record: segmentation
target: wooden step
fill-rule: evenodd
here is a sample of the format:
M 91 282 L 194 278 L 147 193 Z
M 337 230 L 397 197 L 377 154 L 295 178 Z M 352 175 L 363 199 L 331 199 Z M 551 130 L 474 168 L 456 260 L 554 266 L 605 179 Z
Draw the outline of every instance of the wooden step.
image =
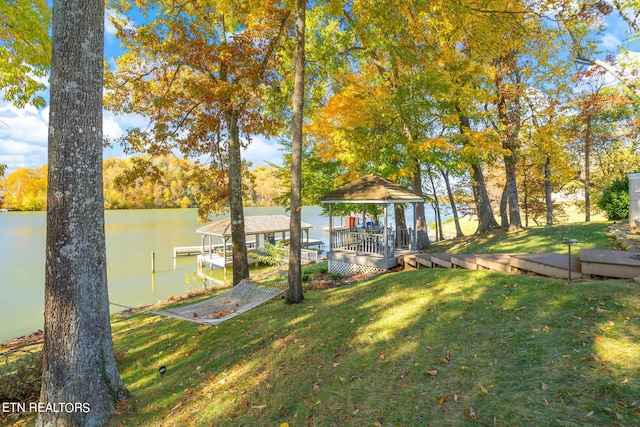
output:
M 549 277 L 564 279 L 569 279 L 569 259 L 568 255 L 552 253 L 545 253 L 541 254 L 511 255 L 510 262 L 511 267 L 521 270 Z M 582 278 L 580 257 L 576 256 L 571 256 L 571 279 L 578 279 Z
M 634 278 L 640 276 L 640 252 L 636 252 L 613 250 L 606 250 L 584 249 L 580 251 L 582 271 L 582 275 L 590 275 L 615 278 Z
M 485 269 L 497 271 L 507 272 L 511 272 L 511 268 L 510 263 L 511 254 L 476 254 L 476 264 L 478 265 L 478 269 Z
M 434 267 L 452 268 L 451 257 L 453 257 L 449 254 L 445 254 L 440 253 L 436 254 L 431 254 L 431 263 L 432 261 Z
M 461 268 L 472 270 L 477 270 L 478 266 L 476 262 L 476 255 L 472 254 L 451 254 L 451 261 L 452 265 Z

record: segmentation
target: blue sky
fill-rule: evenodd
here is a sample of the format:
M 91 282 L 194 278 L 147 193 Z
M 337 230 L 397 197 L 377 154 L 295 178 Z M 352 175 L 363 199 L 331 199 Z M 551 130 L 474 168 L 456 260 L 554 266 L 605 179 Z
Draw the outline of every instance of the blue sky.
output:
M 35 168 L 47 164 L 47 145 L 48 107 L 40 110 L 33 107 L 17 108 L 4 101 L 0 100 L 0 164 L 7 164 L 9 173 L 19 167 Z M 252 162 L 255 167 L 269 162 L 278 164 L 282 163 L 282 153 L 278 144 L 260 137 L 254 137 L 250 146 L 243 154 L 245 159 Z M 144 124 L 144 118 L 133 116 L 115 116 L 109 112 L 105 112 L 103 126 L 105 137 L 116 138 L 122 135 L 128 127 Z M 602 37 L 601 48 L 606 51 L 614 53 L 626 38 L 627 25 L 621 22 L 619 18 L 611 21 L 608 30 Z M 108 59 L 120 53 L 119 43 L 114 34 L 114 28 L 106 20 L 105 53 Z M 124 157 L 123 152 L 117 147 L 105 149 L 104 157 Z

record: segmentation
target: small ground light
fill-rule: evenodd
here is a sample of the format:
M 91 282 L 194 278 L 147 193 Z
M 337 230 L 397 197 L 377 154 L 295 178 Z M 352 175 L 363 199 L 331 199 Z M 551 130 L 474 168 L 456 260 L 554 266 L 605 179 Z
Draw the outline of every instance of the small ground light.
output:
M 575 245 L 578 243 L 572 239 L 566 238 L 563 243 L 567 245 L 568 247 L 568 281 L 571 281 L 572 279 L 571 275 L 572 271 L 571 258 L 571 246 Z
M 159 368 L 159 372 L 162 377 L 166 372 L 167 370 L 166 366 L 162 366 Z

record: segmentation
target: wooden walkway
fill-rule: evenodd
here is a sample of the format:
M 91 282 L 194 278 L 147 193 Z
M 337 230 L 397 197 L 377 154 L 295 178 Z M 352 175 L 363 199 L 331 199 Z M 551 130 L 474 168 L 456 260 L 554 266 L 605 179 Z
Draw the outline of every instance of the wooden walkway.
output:
M 635 252 L 611 250 L 591 250 L 585 249 L 580 251 L 580 255 L 570 257 L 566 254 L 547 253 L 539 254 L 412 254 L 404 256 L 404 263 L 406 268 L 448 268 L 481 269 L 499 271 L 511 273 L 531 273 L 549 277 L 564 279 L 599 278 L 634 278 L 640 276 L 640 252 Z

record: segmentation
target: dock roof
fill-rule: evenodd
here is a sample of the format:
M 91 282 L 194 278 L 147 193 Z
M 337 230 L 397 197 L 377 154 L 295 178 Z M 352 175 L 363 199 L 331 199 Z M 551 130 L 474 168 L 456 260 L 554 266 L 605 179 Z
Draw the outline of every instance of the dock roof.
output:
M 245 216 L 244 220 L 245 230 L 245 234 L 250 235 L 266 234 L 280 232 L 290 232 L 290 217 L 279 214 L 272 215 L 261 215 Z M 201 234 L 225 237 L 231 237 L 231 218 L 226 218 L 199 228 L 196 231 Z M 304 231 L 314 227 L 310 224 L 302 222 L 301 227 Z

